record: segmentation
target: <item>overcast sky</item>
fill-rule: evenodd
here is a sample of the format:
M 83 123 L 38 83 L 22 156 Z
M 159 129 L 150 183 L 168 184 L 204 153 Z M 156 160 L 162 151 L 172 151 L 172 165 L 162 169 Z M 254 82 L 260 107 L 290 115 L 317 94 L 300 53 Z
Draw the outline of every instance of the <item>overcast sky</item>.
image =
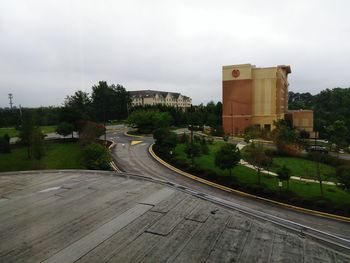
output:
M 88 1 L 60 0 L 56 1 L 44 0 L 40 1 L 28 0 L 0 0 L 0 107 L 8 107 L 8 93 L 13 93 L 15 106 L 61 105 L 66 95 L 72 95 L 76 90 L 91 91 L 91 86 L 104 79 L 110 84 L 122 84 L 127 90 L 150 89 L 180 92 L 193 98 L 193 104 L 204 102 L 221 100 L 221 70 L 223 65 L 250 63 L 260 67 L 286 64 L 291 66 L 292 72 L 289 76 L 290 91 L 317 93 L 325 88 L 350 87 L 350 23 L 349 17 L 350 1 L 316 1 L 282 1 L 278 0 L 264 1 L 225 1 L 167 0 L 113 1 L 102 0 Z

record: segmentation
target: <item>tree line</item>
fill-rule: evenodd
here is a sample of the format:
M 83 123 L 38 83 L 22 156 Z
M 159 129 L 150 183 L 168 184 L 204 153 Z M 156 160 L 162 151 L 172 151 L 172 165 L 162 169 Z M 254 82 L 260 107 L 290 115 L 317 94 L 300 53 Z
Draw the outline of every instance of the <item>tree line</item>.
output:
M 310 94 L 309 92 L 305 93 L 299 93 L 289 92 L 288 105 L 290 110 L 306 109 L 310 109 L 314 111 L 314 126 L 316 131 L 320 133 L 320 137 L 325 138 L 329 138 L 332 134 L 332 129 L 328 129 L 332 125 L 337 121 L 343 122 L 345 126 L 347 131 L 350 131 L 350 88 L 338 88 L 331 89 L 326 89 L 315 95 Z M 346 136 L 346 140 L 350 143 L 350 132 L 344 136 Z

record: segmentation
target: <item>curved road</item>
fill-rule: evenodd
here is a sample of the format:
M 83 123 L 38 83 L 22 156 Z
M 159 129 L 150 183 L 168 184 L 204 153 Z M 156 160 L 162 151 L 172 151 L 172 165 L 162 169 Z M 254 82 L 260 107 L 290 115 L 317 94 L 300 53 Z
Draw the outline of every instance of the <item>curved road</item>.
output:
M 153 142 L 153 138 L 149 137 L 139 138 L 128 137 L 123 134 L 127 129 L 122 125 L 117 125 L 114 130 L 108 132 L 107 138 L 118 143 L 112 153 L 117 162 L 119 168 L 126 172 L 137 174 L 164 180 L 210 195 L 223 199 L 241 206 L 272 215 L 304 225 L 322 231 L 350 240 L 350 223 L 335 220 L 312 215 L 303 213 L 293 210 L 280 207 L 263 201 L 255 200 L 221 190 L 187 178 L 172 171 L 160 164 L 149 155 L 148 148 Z M 131 141 L 143 141 L 135 145 L 130 144 Z

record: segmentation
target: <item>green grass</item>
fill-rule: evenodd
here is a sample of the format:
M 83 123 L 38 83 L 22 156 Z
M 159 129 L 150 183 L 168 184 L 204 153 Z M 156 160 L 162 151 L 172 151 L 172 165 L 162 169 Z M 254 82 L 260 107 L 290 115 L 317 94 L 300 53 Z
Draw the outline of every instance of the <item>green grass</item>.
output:
M 19 135 L 19 131 L 12 127 L 8 128 L 0 128 L 0 137 L 5 136 L 3 135 L 7 134 L 11 137 L 18 137 Z M 45 134 L 50 133 L 56 132 L 55 131 L 57 126 L 53 125 L 49 126 L 40 126 L 41 131 Z
M 209 146 L 209 153 L 195 158 L 195 165 L 206 171 L 215 173 L 221 176 L 229 176 L 229 171 L 220 169 L 215 166 L 214 159 L 215 153 L 224 142 L 216 142 Z M 318 183 L 308 183 L 292 180 L 289 181 L 289 190 L 293 192 L 303 199 L 312 200 L 316 200 L 320 198 L 320 188 Z M 239 184 L 250 185 L 258 184 L 258 176 L 256 171 L 241 165 L 239 165 L 232 169 L 232 174 L 237 180 Z M 333 202 L 339 206 L 347 204 L 350 204 L 350 193 L 347 192 L 335 186 L 323 185 L 325 198 Z M 287 162 L 289 168 L 293 169 L 293 172 L 296 173 L 302 169 L 299 167 L 301 162 L 303 162 L 311 168 L 315 163 L 311 161 L 295 158 L 290 159 L 298 159 L 292 161 L 287 158 L 276 158 L 276 163 L 282 164 L 283 162 Z M 268 189 L 278 192 L 279 190 L 277 177 L 261 174 L 261 184 Z M 185 146 L 184 144 L 178 144 L 174 151 L 176 157 L 190 164 L 190 161 L 184 152 Z M 333 167 L 324 166 L 322 171 L 324 175 L 328 172 L 333 171 Z M 282 190 L 287 190 L 287 184 L 284 183 Z
M 27 157 L 27 148 L 23 147 L 13 149 L 10 154 L 0 154 L 0 172 L 9 171 L 33 170 L 42 169 L 84 169 L 85 167 L 81 164 L 81 160 L 82 150 L 77 143 L 45 143 L 45 156 L 40 160 L 29 160 Z
M 11 137 L 17 137 L 19 133 L 15 128 L 0 128 L 0 137 L 2 137 L 6 134 L 7 134 Z
M 291 171 L 291 175 L 294 176 L 303 177 L 301 178 L 317 179 L 316 172 L 316 162 L 300 158 L 292 157 L 275 157 L 273 160 L 274 167 L 271 167 L 271 171 L 276 172 L 280 166 L 286 165 Z M 320 172 L 322 180 L 336 181 L 335 176 L 336 169 L 334 167 L 320 163 Z

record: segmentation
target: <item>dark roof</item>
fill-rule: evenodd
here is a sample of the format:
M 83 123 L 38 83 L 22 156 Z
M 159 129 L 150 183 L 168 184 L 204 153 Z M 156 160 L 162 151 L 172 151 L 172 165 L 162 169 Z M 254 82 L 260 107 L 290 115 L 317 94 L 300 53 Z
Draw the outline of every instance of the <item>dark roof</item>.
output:
M 137 91 L 129 91 L 131 97 L 153 97 L 157 94 L 163 97 L 164 98 L 166 97 L 168 93 L 170 94 L 177 99 L 181 94 L 179 93 L 163 91 L 147 90 L 139 90 Z M 185 96 L 183 96 L 184 98 L 189 99 L 189 97 Z

